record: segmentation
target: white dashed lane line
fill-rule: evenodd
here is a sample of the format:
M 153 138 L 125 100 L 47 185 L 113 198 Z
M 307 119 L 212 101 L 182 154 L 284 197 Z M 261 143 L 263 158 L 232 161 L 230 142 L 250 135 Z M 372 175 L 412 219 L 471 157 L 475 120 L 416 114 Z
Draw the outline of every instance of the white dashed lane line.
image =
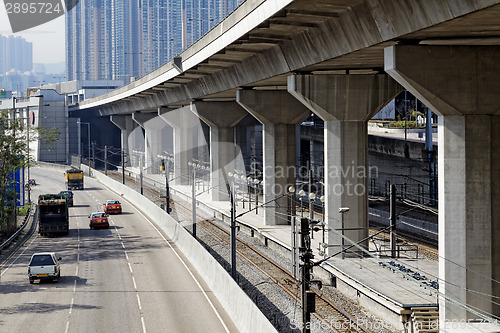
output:
M 76 227 L 77 233 L 77 256 L 75 272 L 75 280 L 74 280 L 72 293 L 73 293 L 67 318 L 65 333 L 69 331 L 71 317 L 75 299 L 77 283 L 79 270 L 80 254 L 80 240 L 81 242 L 80 236 L 78 218 L 76 219 L 77 229 Z
M 138 307 L 141 314 L 141 322 L 143 330 L 143 333 L 147 332 L 144 318 L 142 310 L 142 304 L 140 298 L 140 296 L 137 289 L 137 285 L 133 270 L 130 261 L 125 245 L 119 232 L 113 221 L 110 218 L 111 225 L 113 225 L 113 228 L 120 241 L 121 246 L 123 250 L 131 276 L 134 288 L 135 292 L 136 290 L 136 295 Z

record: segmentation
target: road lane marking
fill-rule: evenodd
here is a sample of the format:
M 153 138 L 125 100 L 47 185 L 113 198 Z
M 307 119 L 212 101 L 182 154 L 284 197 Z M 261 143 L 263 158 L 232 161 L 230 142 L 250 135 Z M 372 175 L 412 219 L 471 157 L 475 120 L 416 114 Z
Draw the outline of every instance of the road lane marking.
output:
M 142 214 L 142 212 L 137 209 L 136 209 L 139 215 L 140 215 L 145 219 L 146 219 L 151 226 L 155 229 L 160 236 L 172 250 L 173 252 L 189 273 L 204 296 L 211 307 L 224 328 L 226 332 L 230 332 L 228 328 L 212 302 L 209 298 L 205 291 L 203 289 L 201 285 L 189 268 L 187 265 L 174 248 L 172 247 L 168 241 L 158 229 L 150 220 L 149 218 Z
M 125 250 L 125 246 L 122 240 L 120 233 L 119 233 L 117 228 L 114 224 L 113 221 L 111 221 L 114 227 L 116 234 L 120 240 L 121 245 L 124 251 L 125 256 L 126 258 L 130 273 L 132 274 L 132 280 L 135 292 L 136 291 L 137 292 L 137 285 L 136 280 L 133 274 L 133 270 L 131 265 L 127 251 Z M 140 299 L 139 294 L 140 293 L 136 293 L 137 303 L 138 303 L 138 307 L 141 313 L 141 322 L 143 330 L 143 333 L 147 333 L 146 328 L 144 317 L 142 315 L 142 305 Z
M 133 286 L 134 284 L 134 289 L 137 290 L 137 287 L 135 277 L 132 276 Z
M 79 221 L 77 217 L 76 221 L 77 231 L 77 256 L 75 272 L 75 278 L 73 284 L 73 297 L 72 297 L 68 315 L 67 318 L 66 328 L 65 333 L 68 333 L 69 329 L 71 316 L 74 305 L 74 303 L 76 292 L 77 283 L 79 270 L 80 256 L 80 246 L 81 238 L 79 226 Z
M 142 310 L 142 307 L 139 295 L 140 294 L 136 294 L 138 304 L 139 310 L 143 311 Z
M 39 235 L 37 233 L 36 235 L 33 239 L 26 247 L 13 261 L 9 266 L 2 271 L 1 270 L 2 266 L 0 266 L 0 277 L 4 275 L 7 270 L 13 266 L 22 255 L 26 252 L 33 242 L 37 239 Z M 5 260 L 6 263 L 10 258 L 10 257 Z M 14 251 L 13 255 L 15 253 Z
M 71 315 L 74 303 L 74 296 L 71 301 L 69 313 L 69 315 Z M 68 321 L 69 323 L 69 320 Z

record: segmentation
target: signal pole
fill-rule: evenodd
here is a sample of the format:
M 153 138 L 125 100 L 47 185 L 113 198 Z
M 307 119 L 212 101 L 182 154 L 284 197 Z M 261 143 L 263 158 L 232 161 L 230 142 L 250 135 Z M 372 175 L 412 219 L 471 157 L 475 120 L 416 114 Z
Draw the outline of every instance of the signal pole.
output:
M 230 194 L 231 216 L 231 222 L 230 226 L 231 234 L 231 274 L 232 278 L 236 281 L 237 274 L 236 267 L 236 221 L 235 203 L 234 192 L 234 187 L 231 183 L 230 185 L 230 189 L 229 194 Z
M 396 224 L 397 220 L 396 207 L 396 185 L 392 183 L 390 190 L 390 242 L 391 254 L 391 258 L 395 258 L 396 256 Z
M 310 290 L 311 275 L 313 264 L 312 260 L 314 257 L 311 247 L 310 230 L 310 221 L 306 218 L 301 218 L 301 241 L 300 248 L 301 258 L 303 262 L 301 269 L 301 273 L 302 315 L 302 333 L 310 333 L 311 331 L 310 323 L 311 319 L 311 313 L 315 311 L 315 296 L 314 292 Z
M 122 167 L 122 184 L 125 184 L 125 152 L 122 148 L 121 153 L 121 157 L 122 163 L 121 161 Z

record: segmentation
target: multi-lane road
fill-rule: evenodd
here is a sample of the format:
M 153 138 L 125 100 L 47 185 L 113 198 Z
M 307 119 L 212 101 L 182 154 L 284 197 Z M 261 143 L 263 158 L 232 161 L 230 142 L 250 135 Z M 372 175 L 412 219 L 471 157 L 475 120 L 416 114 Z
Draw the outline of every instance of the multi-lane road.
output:
M 9 258 L 0 258 L 0 331 L 5 332 L 237 332 L 236 328 L 203 281 L 170 241 L 138 209 L 95 180 L 85 177 L 85 190 L 74 192 L 74 207 L 70 207 L 70 236 L 46 238 L 35 234 Z M 32 254 L 43 251 L 55 251 L 62 259 L 61 277 L 59 283 L 45 282 L 30 285 L 27 276 L 27 265 Z M 64 176 L 62 171 L 39 168 L 33 168 L 30 173 L 38 182 L 32 195 L 35 200 L 41 193 L 57 193 L 64 188 Z M 110 229 L 90 230 L 88 217 L 91 212 L 101 210 L 106 199 L 117 199 L 122 202 L 123 214 L 110 216 Z

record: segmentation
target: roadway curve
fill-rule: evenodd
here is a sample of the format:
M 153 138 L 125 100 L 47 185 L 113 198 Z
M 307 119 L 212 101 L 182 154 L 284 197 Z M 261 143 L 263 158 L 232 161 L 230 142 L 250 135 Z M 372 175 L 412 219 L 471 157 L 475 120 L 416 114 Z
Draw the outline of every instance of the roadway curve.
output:
M 158 231 L 150 221 L 130 203 L 122 199 L 124 214 L 111 216 L 111 228 L 103 230 L 90 230 L 88 226 L 88 214 L 101 208 L 104 200 L 117 198 L 116 194 L 92 179 L 85 178 L 86 190 L 74 192 L 74 207 L 70 208 L 70 237 L 45 238 L 35 234 L 4 263 L 0 273 L 0 331 L 7 332 L 49 331 L 56 332 L 237 332 L 236 328 L 213 295 L 191 266 L 185 261 L 180 253 L 170 246 L 172 242 Z M 57 283 L 46 282 L 30 285 L 27 276 L 27 265 L 32 252 L 55 251 L 62 257 L 61 280 Z M 58 193 L 64 186 L 63 171 L 35 168 L 30 171 L 38 183 L 32 197 L 37 198 L 40 193 Z

